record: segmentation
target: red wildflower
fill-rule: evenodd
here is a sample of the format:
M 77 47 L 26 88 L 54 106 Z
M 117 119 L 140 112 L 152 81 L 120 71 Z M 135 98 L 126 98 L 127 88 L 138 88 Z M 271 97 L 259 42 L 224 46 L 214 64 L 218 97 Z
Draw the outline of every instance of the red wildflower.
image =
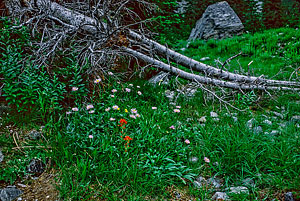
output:
M 124 140 L 128 141 L 132 140 L 132 138 L 128 136 L 126 136 L 125 135 Z
M 127 124 L 127 121 L 124 119 L 120 119 L 120 122 L 119 120 L 120 125 L 118 126 L 124 126 L 122 125 Z

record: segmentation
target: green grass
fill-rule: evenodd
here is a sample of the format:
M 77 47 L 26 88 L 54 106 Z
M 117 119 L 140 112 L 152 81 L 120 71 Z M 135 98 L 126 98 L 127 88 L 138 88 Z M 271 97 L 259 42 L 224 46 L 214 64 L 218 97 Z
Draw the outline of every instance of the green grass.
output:
M 151 86 L 144 80 L 138 79 L 128 83 L 118 83 L 114 80 L 106 80 L 97 84 L 91 92 L 91 99 L 88 98 L 87 85 L 77 65 L 71 62 L 69 67 L 70 71 L 66 77 L 73 77 L 62 81 L 58 78 L 56 83 L 47 75 L 49 89 L 48 98 L 56 86 L 65 86 L 66 92 L 59 91 L 67 97 L 57 111 L 48 104 L 38 104 L 48 109 L 38 114 L 46 114 L 42 117 L 36 117 L 36 124 L 43 122 L 45 139 L 34 141 L 26 139 L 26 146 L 43 146 L 47 149 L 25 149 L 21 152 L 12 148 L 16 146 L 12 135 L 6 126 L 19 126 L 23 132 L 39 125 L 23 127 L 22 118 L 17 118 L 19 114 L 12 112 L 1 119 L 0 143 L 5 157 L 5 162 L 0 170 L 0 180 L 12 183 L 28 174 L 25 169 L 31 158 L 38 157 L 44 159 L 51 158 L 55 169 L 60 172 L 59 183 L 60 196 L 64 200 L 122 200 L 172 199 L 172 193 L 169 189 L 174 188 L 183 191 L 186 195 L 199 200 L 210 199 L 213 193 L 210 189 L 196 189 L 192 183 L 199 175 L 206 178 L 215 177 L 222 179 L 223 188 L 242 185 L 242 179 L 253 178 L 256 186 L 249 188 L 250 195 L 232 195 L 231 200 L 249 200 L 274 198 L 276 193 L 287 191 L 299 192 L 300 144 L 300 129 L 297 123 L 289 121 L 292 116 L 300 115 L 299 94 L 278 92 L 271 97 L 265 93 L 253 92 L 242 94 L 228 90 L 225 99 L 244 111 L 238 112 L 231 108 L 228 110 L 215 99 L 211 99 L 204 91 L 198 90 L 194 98 L 188 99 L 179 94 L 176 104 L 172 105 L 164 95 L 166 89 L 176 91 L 177 85 L 173 78 L 169 86 Z M 282 28 L 252 35 L 248 34 L 239 37 L 218 41 L 194 41 L 183 53 L 197 60 L 207 56 L 211 58 L 206 64 L 216 65 L 214 58 L 223 62 L 228 58 L 241 51 L 246 54 L 233 60 L 227 68 L 247 72 L 247 64 L 253 60 L 252 68 L 255 75 L 264 74 L 268 77 L 272 77 L 280 70 L 290 65 L 295 68 L 300 63 L 299 46 L 300 32 L 292 29 Z M 262 126 L 263 132 L 258 134 L 249 129 L 246 124 L 252 118 L 257 119 L 255 126 Z M 285 72 L 275 78 L 289 78 L 292 68 L 287 68 Z M 179 50 L 188 44 L 182 40 L 172 47 Z M 220 120 L 215 122 L 210 116 L 211 111 L 217 112 Z M 272 110 L 284 114 L 283 119 L 273 117 Z M 140 117 L 132 118 L 131 109 L 136 109 Z M 199 123 L 199 119 L 205 115 L 207 120 L 204 126 Z M 228 113 L 237 113 L 237 123 Z M 263 124 L 264 119 L 272 120 L 272 125 Z M 126 119 L 127 125 L 120 126 L 120 119 Z M 274 129 L 280 133 L 274 136 L 268 135 Z M 198 161 L 194 163 L 190 162 L 190 157 L 198 157 Z M 133 139 L 129 142 L 123 139 L 126 135 Z M 57 71 L 56 77 L 61 78 L 63 73 Z M 278 43 L 287 43 L 281 50 Z M 71 87 L 79 87 L 78 91 L 71 91 Z M 203 157 L 208 157 L 211 161 L 207 164 Z M 300 81 L 295 73 L 291 78 Z M 60 99 L 52 105 L 57 105 L 62 98 L 56 94 Z M 91 109 L 85 108 L 91 104 L 95 107 Z M 0 77 L 5 75 L 5 71 L 1 71 Z M 115 111 L 112 106 L 119 106 Z M 287 123 L 279 128 L 280 123 Z M 219 90 L 211 88 L 218 94 Z M 78 111 L 71 110 L 78 107 Z M 177 108 L 181 112 L 174 112 Z M 118 91 L 113 93 L 113 88 Z M 35 107 L 32 111 L 39 110 Z M 186 143 L 187 138 L 191 143 Z

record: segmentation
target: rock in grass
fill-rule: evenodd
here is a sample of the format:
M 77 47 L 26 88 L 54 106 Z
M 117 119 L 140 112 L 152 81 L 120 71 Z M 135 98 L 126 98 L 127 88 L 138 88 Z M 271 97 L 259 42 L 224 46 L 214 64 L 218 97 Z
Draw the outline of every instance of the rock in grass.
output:
M 3 201 L 11 201 L 15 199 L 20 196 L 23 192 L 20 190 L 14 187 L 9 187 L 5 188 L 1 190 L 0 191 L 0 200 Z
M 221 181 L 220 179 L 216 178 L 209 178 L 207 181 L 207 183 L 208 185 L 213 187 L 216 188 L 220 188 L 222 186 Z
M 0 149 L 0 163 L 3 161 L 4 157 L 4 156 L 1 151 Z
M 257 121 L 253 118 L 247 121 L 246 126 L 249 128 L 247 129 L 252 129 L 254 125 L 254 123 Z
M 250 178 L 245 178 L 242 182 L 242 183 L 244 186 L 253 187 L 255 186 L 254 180 Z
M 211 113 L 210 111 L 210 116 L 213 118 L 217 118 L 218 116 L 218 114 L 217 113 L 212 111 Z
M 231 187 L 228 189 L 230 194 L 249 194 L 249 191 L 247 187 L 241 186 L 237 186 L 239 187 Z
M 38 159 L 33 159 L 29 162 L 31 163 L 27 166 L 27 170 L 29 173 L 40 174 L 44 172 L 46 168 L 46 166 L 43 162 L 42 160 Z
M 292 117 L 291 120 L 291 121 L 296 122 L 300 122 L 300 115 L 296 115 Z
M 213 195 L 212 200 L 222 201 L 229 200 L 229 196 L 224 192 L 217 192 Z
M 42 134 L 41 132 L 34 130 L 32 130 L 29 134 L 29 138 L 32 140 L 37 140 L 41 138 Z
M 204 116 L 198 119 L 199 124 L 200 123 L 206 123 L 207 119 L 206 121 L 206 116 Z
M 255 127 L 253 128 L 253 132 L 256 134 L 262 133 L 263 131 L 262 127 L 260 126 Z
M 263 121 L 264 124 L 269 125 L 270 125 L 271 127 L 272 123 L 271 121 L 266 119 L 266 120 Z
M 288 192 L 284 194 L 284 200 L 287 201 L 294 201 L 293 194 L 292 192 Z

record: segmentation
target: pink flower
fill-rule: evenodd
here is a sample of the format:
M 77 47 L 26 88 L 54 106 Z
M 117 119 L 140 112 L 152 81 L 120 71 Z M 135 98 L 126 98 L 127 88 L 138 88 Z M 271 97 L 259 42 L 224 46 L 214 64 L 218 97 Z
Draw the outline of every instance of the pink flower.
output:
M 113 98 L 116 96 L 113 95 L 109 95 Z
M 113 75 L 113 73 L 112 72 L 108 72 L 108 75 Z
M 187 138 L 184 142 L 187 144 L 190 144 L 190 142 Z
M 179 109 L 175 109 L 173 110 L 175 113 L 179 113 L 181 111 Z
M 137 93 L 138 95 L 142 95 L 142 94 L 139 90 Z
M 90 104 L 91 105 L 87 105 L 86 108 L 88 110 L 94 108 L 94 106 Z
M 109 120 L 111 121 L 115 121 L 115 118 L 110 118 Z
M 137 88 L 140 88 L 140 86 L 137 86 Z
M 94 110 L 90 110 L 89 113 L 91 114 L 95 112 Z
M 153 110 L 156 110 L 158 108 L 156 107 L 152 107 Z
M 107 111 L 108 111 L 112 108 L 109 107 L 104 110 Z
M 94 82 L 96 84 L 100 82 L 101 82 L 101 78 L 97 78 L 99 79 L 95 79 Z
M 130 87 L 134 86 L 132 85 L 134 84 L 129 84 Z
M 140 116 L 140 114 L 135 114 L 135 116 L 139 118 Z
M 120 108 L 116 105 L 115 104 L 112 108 L 115 110 L 120 110 Z
M 175 129 L 175 126 L 173 125 L 168 128 L 172 129 Z
M 117 92 L 117 91 L 118 90 L 114 89 L 110 92 L 114 93 Z
M 79 89 L 76 87 L 72 87 L 72 91 L 77 91 Z
M 67 116 L 68 115 L 72 113 L 69 111 L 66 112 Z
M 204 161 L 207 163 L 210 163 L 210 159 L 206 157 L 204 157 Z
M 126 92 L 130 92 L 131 90 L 132 89 L 126 88 L 125 87 Z
M 76 107 L 72 108 L 72 111 L 78 111 L 78 109 L 79 108 Z
M 136 108 L 132 108 L 134 109 L 131 109 L 131 113 L 136 114 L 137 112 Z
M 93 138 L 93 135 L 91 135 L 87 136 L 91 139 Z
M 176 106 L 177 109 L 180 109 L 182 107 L 180 106 Z
M 132 117 L 130 118 L 136 119 L 136 116 L 132 114 L 128 116 Z

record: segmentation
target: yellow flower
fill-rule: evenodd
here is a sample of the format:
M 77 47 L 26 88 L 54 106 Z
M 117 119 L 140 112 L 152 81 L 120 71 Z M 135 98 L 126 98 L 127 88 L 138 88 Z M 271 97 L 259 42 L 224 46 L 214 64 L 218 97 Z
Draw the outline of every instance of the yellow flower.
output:
M 128 111 L 129 110 L 125 109 L 125 112 L 128 113 Z

